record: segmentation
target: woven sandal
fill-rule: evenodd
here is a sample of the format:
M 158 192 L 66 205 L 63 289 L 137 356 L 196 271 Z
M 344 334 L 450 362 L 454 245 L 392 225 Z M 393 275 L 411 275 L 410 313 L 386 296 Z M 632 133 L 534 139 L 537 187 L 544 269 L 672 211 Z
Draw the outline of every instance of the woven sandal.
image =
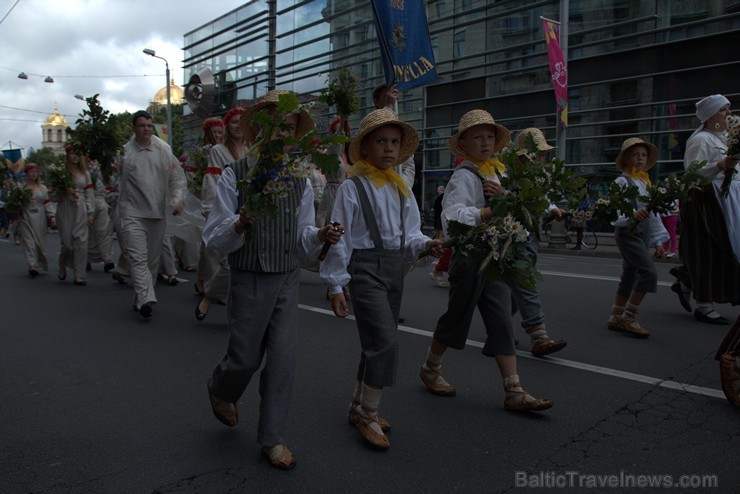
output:
M 650 335 L 649 331 L 645 328 L 639 325 L 633 326 L 631 321 L 621 318 L 615 322 L 608 322 L 607 326 L 609 330 L 620 332 L 630 335 L 637 338 L 648 338 Z
M 512 388 L 521 387 L 521 383 L 513 383 L 505 386 L 507 394 L 504 404 L 506 410 L 513 411 L 541 411 L 551 408 L 554 404 L 553 400 L 545 399 L 535 399 L 525 391 L 519 392 L 510 391 Z M 526 399 L 528 398 L 533 398 L 530 400 Z
M 425 365 L 423 365 L 420 370 L 420 375 L 421 379 L 429 391 L 434 394 L 441 396 L 454 396 L 456 393 L 456 389 L 444 379 L 440 372 L 431 369 Z
M 372 424 L 380 425 L 377 420 L 362 411 L 360 407 L 356 407 L 354 416 L 356 417 L 356 420 L 353 424 L 360 433 L 363 439 L 369 444 L 378 449 L 386 450 L 390 447 L 390 443 L 387 437 L 382 432 L 378 433 L 378 431 L 372 428 Z
M 353 399 L 350 404 L 348 415 L 348 420 L 351 425 L 356 425 L 356 423 L 359 419 L 355 407 L 360 406 L 360 402 Z M 379 416 L 378 415 L 377 421 L 381 428 L 384 433 L 391 431 L 391 426 L 387 420 Z
M 280 448 L 264 446 L 261 451 L 263 455 L 267 458 L 271 465 L 282 470 L 289 470 L 295 467 L 296 463 L 295 456 L 289 448 L 284 443 L 277 446 L 283 446 Z

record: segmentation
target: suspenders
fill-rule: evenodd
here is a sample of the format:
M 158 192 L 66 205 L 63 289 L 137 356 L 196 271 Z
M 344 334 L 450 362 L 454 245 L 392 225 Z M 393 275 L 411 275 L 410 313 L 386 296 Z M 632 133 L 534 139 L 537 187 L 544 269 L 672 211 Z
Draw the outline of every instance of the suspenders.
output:
M 384 249 L 376 218 L 374 214 L 365 188 L 362 180 L 358 176 L 354 175 L 349 178 L 355 185 L 358 192 L 363 218 L 366 224 L 376 249 Z M 398 190 L 400 201 L 401 241 L 400 251 L 403 251 L 405 247 L 405 231 L 404 216 L 405 196 Z

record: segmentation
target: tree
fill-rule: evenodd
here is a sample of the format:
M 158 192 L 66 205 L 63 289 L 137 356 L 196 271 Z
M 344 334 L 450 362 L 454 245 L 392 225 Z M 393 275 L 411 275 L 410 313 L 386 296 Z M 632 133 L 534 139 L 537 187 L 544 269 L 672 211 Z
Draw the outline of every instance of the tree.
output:
M 61 162 L 62 158 L 50 148 L 44 147 L 38 150 L 34 150 L 27 155 L 25 161 L 27 163 L 34 163 L 38 165 L 44 170 L 50 164 Z
M 113 171 L 112 165 L 117 154 L 119 154 L 126 139 L 126 135 L 120 125 L 121 119 L 111 117 L 109 112 L 102 107 L 98 101 L 98 93 L 85 99 L 89 107 L 83 111 L 77 120 L 75 129 L 68 128 L 67 133 L 71 144 L 76 148 L 99 162 L 102 174 L 106 179 L 112 175 Z

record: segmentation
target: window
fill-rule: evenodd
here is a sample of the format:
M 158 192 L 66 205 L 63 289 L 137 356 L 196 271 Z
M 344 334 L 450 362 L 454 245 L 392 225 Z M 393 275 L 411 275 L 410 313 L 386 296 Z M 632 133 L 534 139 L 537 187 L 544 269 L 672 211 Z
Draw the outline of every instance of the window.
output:
M 466 54 L 465 44 L 466 38 L 466 33 L 464 30 L 455 33 L 453 37 L 453 53 L 455 57 L 460 57 Z

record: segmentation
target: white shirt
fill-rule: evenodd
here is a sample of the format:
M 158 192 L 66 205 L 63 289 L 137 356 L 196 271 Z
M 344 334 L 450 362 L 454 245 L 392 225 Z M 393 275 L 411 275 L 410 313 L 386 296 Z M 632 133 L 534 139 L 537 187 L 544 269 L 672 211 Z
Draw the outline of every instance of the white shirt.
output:
M 158 138 L 152 136 L 150 145 L 142 148 L 133 137 L 124 145 L 124 152 L 121 163 L 118 204 L 120 217 L 131 217 L 161 219 L 166 219 L 166 203 L 168 199 L 173 207 L 177 207 L 181 205 L 187 191 L 187 182 L 179 161 L 172 153 L 169 146 Z
M 484 195 L 482 182 L 479 176 L 466 168 L 458 168 L 452 175 L 446 187 L 442 203 L 442 225 L 445 238 L 449 238 L 447 234 L 447 222 L 453 220 L 471 226 L 476 226 L 482 223 L 480 209 L 487 207 L 487 200 Z M 487 176 L 486 179 L 498 184 L 501 183 L 497 176 Z M 466 159 L 463 163 L 473 164 Z
M 330 293 L 336 293 L 352 279 L 346 270 L 352 253 L 356 249 L 371 249 L 375 247 L 363 215 L 356 186 L 352 180 L 345 180 L 338 190 L 331 218 L 345 226 L 345 232 L 337 244 L 331 247 L 320 267 L 320 277 L 330 288 Z M 372 184 L 366 177 L 360 176 L 368 196 L 378 227 L 384 250 L 399 250 L 401 245 L 401 214 L 399 193 L 395 185 L 387 184 L 379 188 Z M 402 258 L 408 262 L 414 262 L 431 239 L 421 232 L 421 222 L 418 206 L 408 187 L 409 196 L 404 202 L 403 218 L 405 229 L 405 246 Z

